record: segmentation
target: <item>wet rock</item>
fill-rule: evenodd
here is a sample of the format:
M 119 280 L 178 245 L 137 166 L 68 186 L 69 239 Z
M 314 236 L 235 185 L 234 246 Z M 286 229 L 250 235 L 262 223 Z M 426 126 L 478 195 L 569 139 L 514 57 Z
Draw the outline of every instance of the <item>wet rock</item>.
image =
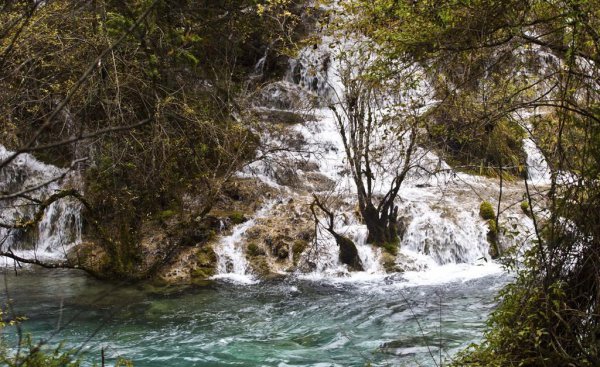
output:
M 299 124 L 303 123 L 307 121 L 311 121 L 315 119 L 314 115 L 309 114 L 296 111 L 273 109 L 258 108 L 253 110 L 261 121 L 267 122 L 275 124 L 283 124 L 290 125 Z
M 438 347 L 434 346 L 435 340 L 428 336 L 420 336 L 416 337 L 411 337 L 401 340 L 396 340 L 384 343 L 378 349 L 383 353 L 401 356 L 407 356 L 416 355 L 422 353 L 432 353 L 438 350 Z
M 307 241 L 300 239 L 299 239 L 295 241 L 294 242 L 292 249 L 293 257 L 294 264 L 298 264 L 297 263 L 303 253 L 309 245 Z
M 265 256 L 257 256 L 249 259 L 249 264 L 254 274 L 262 278 L 267 277 L 271 272 L 270 266 L 268 260 Z
M 106 251 L 97 243 L 93 241 L 86 241 L 71 249 L 71 250 L 67 255 L 67 259 L 72 263 L 77 264 L 80 268 L 85 269 L 91 273 L 102 277 L 102 274 L 106 273 L 109 262 L 108 260 Z
M 267 85 L 261 90 L 253 104 L 258 107 L 269 109 L 295 111 L 311 109 L 310 108 L 315 105 L 317 97 L 316 95 L 307 91 L 296 84 L 285 81 L 279 81 Z
M 257 244 L 253 242 L 252 242 L 247 245 L 246 250 L 246 255 L 249 257 L 261 256 L 265 256 L 266 252 L 262 247 Z
M 273 238 L 269 237 L 265 241 L 270 248 L 272 255 L 276 257 L 281 260 L 289 259 L 290 248 L 291 249 L 293 245 L 293 239 L 287 236 L 283 235 L 279 235 Z
M 336 183 L 332 180 L 326 176 L 320 173 L 310 172 L 304 175 L 306 183 L 312 190 L 317 192 L 322 191 L 328 191 L 334 188 Z

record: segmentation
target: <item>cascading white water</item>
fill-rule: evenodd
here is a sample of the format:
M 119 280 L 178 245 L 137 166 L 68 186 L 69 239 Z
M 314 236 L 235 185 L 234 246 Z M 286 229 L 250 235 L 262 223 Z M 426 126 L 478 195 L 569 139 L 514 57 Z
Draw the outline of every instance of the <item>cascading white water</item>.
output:
M 541 151 L 533 140 L 529 138 L 523 139 L 523 148 L 526 155 L 526 159 L 528 178 L 531 182 L 538 183 L 549 183 L 551 179 L 551 171 L 545 158 Z
M 480 203 L 484 200 L 477 191 L 486 192 L 487 200 L 494 201 L 495 193 L 489 194 L 490 186 L 498 187 L 493 180 L 456 172 L 433 152 L 420 147 L 415 155 L 419 157 L 421 166 L 427 166 L 427 171 L 439 173 L 425 174 L 421 171 L 412 171 L 398 195 L 401 219 L 406 226 L 401 245 L 401 256 L 397 260 L 399 267 L 409 270 L 432 269 L 434 274 L 450 272 L 464 273 L 468 277 L 478 273 L 483 275 L 502 270 L 490 260 L 487 234 L 489 229 L 486 222 L 480 218 L 478 212 Z M 345 152 L 333 113 L 327 109 L 318 109 L 314 112 L 318 119 L 294 126 L 293 130 L 302 135 L 307 146 L 320 147 L 313 156 L 285 152 L 287 160 L 309 160 L 318 166 L 319 173 L 336 182 L 335 192 L 352 200 L 356 192 L 354 184 L 347 170 Z M 338 61 L 335 57 L 335 47 L 331 48 L 325 44 L 304 49 L 296 59 L 291 61 L 287 81 L 292 82 L 319 96 L 322 101 L 335 99 L 343 89 L 337 76 Z M 367 227 L 355 220 L 352 213 L 346 213 L 345 220 L 337 219 L 335 226 L 336 230 L 354 241 L 366 273 L 382 275 L 381 250 L 366 243 Z M 313 278 L 348 275 L 348 271 L 338 260 L 339 249 L 333 237 L 323 229 L 318 229 L 317 251 L 307 253 L 315 267 L 315 272 L 306 276 Z M 525 241 L 531 226 L 530 220 L 523 214 L 509 208 L 499 219 L 516 228 L 512 232 L 523 234 L 512 236 L 501 236 L 500 241 L 506 248 L 519 241 Z M 547 166 L 532 149 L 529 154 L 533 168 L 539 170 L 542 179 Z M 381 167 L 379 189 L 384 193 L 390 182 L 385 167 Z M 397 156 L 393 156 L 393 149 L 389 149 L 387 158 L 390 163 L 397 162 Z M 432 101 L 423 92 L 421 97 L 424 106 L 430 105 Z M 265 183 L 272 183 L 273 179 L 266 173 Z M 434 275 L 434 279 L 445 278 Z M 516 217 L 518 224 L 513 224 Z
M 474 210 L 462 209 L 460 204 L 451 203 L 447 201 L 444 202 L 444 211 L 438 206 L 437 210 L 432 209 L 430 205 L 432 197 L 424 195 L 420 198 L 414 198 L 401 207 L 401 211 L 406 215 L 410 215 L 409 224 L 402 239 L 401 248 L 425 255 L 432 260 L 434 264 L 444 265 L 451 263 L 475 263 L 481 259 L 488 259 L 489 244 L 486 239 L 487 227 Z
M 78 185 L 79 179 L 75 173 L 50 165 L 42 163 L 29 154 L 21 154 L 7 166 L 0 170 L 0 192 L 13 197 L 0 200 L 1 209 L 0 214 L 0 222 L 9 226 L 21 221 L 31 219 L 38 209 L 36 202 L 45 200 L 68 185 Z M 0 228 L 0 247 L 6 251 L 11 250 L 17 255 L 27 258 L 50 260 L 63 258 L 71 247 L 81 242 L 82 228 L 81 213 L 81 205 L 78 201 L 64 197 L 47 207 L 42 218 L 34 229 L 25 231 L 20 229 Z M 0 161 L 13 154 L 0 145 Z M 24 195 L 14 195 L 22 192 Z
M 236 225 L 232 230 L 231 234 L 222 237 L 212 248 L 217 256 L 216 275 L 211 279 L 224 279 L 239 283 L 251 284 L 257 281 L 251 272 L 246 257 L 243 244 L 243 239 L 247 231 L 253 227 L 256 223 L 256 219 L 264 217 L 272 208 L 274 203 L 266 203 L 263 208 L 256 212 L 254 218 L 250 219 L 243 223 Z
M 352 219 L 350 224 L 343 224 L 339 218 L 338 219 L 335 226 L 337 233 L 345 236 L 354 242 L 364 271 L 357 273 L 350 273 L 345 265 L 340 263 L 339 258 L 339 249 L 335 240 L 332 235 L 322 228 L 318 229 L 316 246 L 312 252 L 306 254 L 307 260 L 314 264 L 314 271 L 304 278 L 336 277 L 342 277 L 353 276 L 353 278 L 361 278 L 372 276 L 379 276 L 385 274 L 380 262 L 381 254 L 381 249 L 376 248 L 366 243 L 368 233 L 366 227 Z
M 242 239 L 247 230 L 253 227 L 256 222 L 252 219 L 239 225 L 235 226 L 231 234 L 220 239 L 219 243 L 214 246 L 214 250 L 217 256 L 217 261 L 216 274 L 212 279 L 227 279 L 242 283 L 251 283 L 255 281 L 249 273 L 248 263 L 245 256 L 242 245 Z

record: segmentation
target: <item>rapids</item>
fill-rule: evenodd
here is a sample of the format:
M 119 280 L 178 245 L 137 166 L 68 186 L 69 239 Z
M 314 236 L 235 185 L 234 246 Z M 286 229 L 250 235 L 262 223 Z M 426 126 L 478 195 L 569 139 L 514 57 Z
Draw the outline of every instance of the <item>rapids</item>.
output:
M 103 283 L 74 271 L 51 271 L 21 272 L 18 278 L 8 272 L 7 281 L 15 312 L 28 316 L 22 327 L 52 348 L 65 341 L 64 348 L 76 350 L 86 366 L 100 363 L 100 350 L 105 347 L 108 366 L 120 355 L 135 362 L 135 366 L 356 366 L 434 366 L 457 351 L 480 338 L 488 314 L 495 304 L 494 294 L 510 279 L 499 270 L 485 276 L 463 272 L 462 276 L 446 277 L 448 273 L 457 274 L 451 269 L 440 269 L 436 272 L 386 276 L 376 279 L 360 279 L 340 281 L 330 279 L 310 280 L 292 278 L 282 281 L 246 285 L 218 282 L 191 288 L 157 288 L 147 285 L 132 286 Z M 12 330 L 5 328 L 5 335 L 14 338 Z

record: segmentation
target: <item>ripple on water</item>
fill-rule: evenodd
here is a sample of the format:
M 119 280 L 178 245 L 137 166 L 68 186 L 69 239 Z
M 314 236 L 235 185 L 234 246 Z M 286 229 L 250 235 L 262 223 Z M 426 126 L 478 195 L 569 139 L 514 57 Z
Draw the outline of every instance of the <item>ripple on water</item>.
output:
M 288 366 L 351 365 L 362 366 L 368 361 L 374 366 L 415 364 L 434 365 L 426 347 L 439 346 L 441 338 L 444 353 L 452 353 L 481 336 L 487 314 L 494 306 L 494 296 L 498 289 L 510 279 L 504 275 L 476 277 L 449 274 L 454 280 L 434 285 L 426 275 L 419 279 L 397 275 L 357 282 L 335 279 L 308 280 L 301 277 L 282 281 L 243 285 L 220 282 L 210 287 L 182 289 L 122 286 L 118 288 L 89 278 L 78 272 L 41 273 L 37 274 L 23 273 L 20 277 L 7 276 L 17 312 L 30 317 L 23 325 L 38 338 L 45 338 L 52 334 L 60 316 L 63 321 L 73 319 L 50 343 L 66 340 L 68 347 L 80 347 L 86 339 L 91 338 L 82 350 L 82 357 L 87 365 L 98 362 L 99 350 L 105 346 L 110 359 L 122 355 L 135 361 L 137 366 Z M 97 303 L 93 302 L 100 294 L 108 294 Z M 42 282 L 36 282 L 41 276 L 48 277 Z M 439 326 L 440 311 L 442 320 L 441 331 Z

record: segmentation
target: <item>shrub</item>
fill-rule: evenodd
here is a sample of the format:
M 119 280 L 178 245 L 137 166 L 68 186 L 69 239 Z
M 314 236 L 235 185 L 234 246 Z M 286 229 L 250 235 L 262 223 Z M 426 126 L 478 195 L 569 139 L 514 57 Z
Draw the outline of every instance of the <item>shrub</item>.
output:
M 525 214 L 529 216 L 531 215 L 530 211 L 530 207 L 528 201 L 522 201 L 520 205 L 521 209 Z
M 481 203 L 479 210 L 479 214 L 483 219 L 488 220 L 495 219 L 496 215 L 495 216 L 495 212 L 491 203 L 487 201 L 485 201 Z

